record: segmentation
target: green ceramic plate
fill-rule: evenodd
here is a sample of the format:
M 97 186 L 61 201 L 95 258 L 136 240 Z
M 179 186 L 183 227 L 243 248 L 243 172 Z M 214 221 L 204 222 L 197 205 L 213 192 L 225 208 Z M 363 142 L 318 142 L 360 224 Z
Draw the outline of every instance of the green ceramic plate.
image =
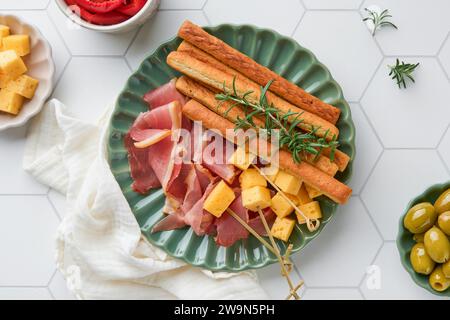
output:
M 174 38 L 161 45 L 156 51 L 145 59 L 137 70 L 128 80 L 117 101 L 110 125 L 108 150 L 110 167 L 124 194 L 141 228 L 143 234 L 150 242 L 166 251 L 170 255 L 182 259 L 188 263 L 213 270 L 239 271 L 251 268 L 260 268 L 276 261 L 276 257 L 272 254 L 253 237 L 238 242 L 227 248 L 217 246 L 211 236 L 198 237 L 188 228 L 151 234 L 152 226 L 163 217 L 162 209 L 164 202 L 164 196 L 162 190 L 156 190 L 145 196 L 134 193 L 130 187 L 132 182 L 123 138 L 139 113 L 148 110 L 146 103 L 141 98 L 148 90 L 153 89 L 167 82 L 172 78 L 180 75 L 166 64 L 166 58 L 169 53 L 177 48 L 182 39 Z M 225 24 L 215 27 L 204 28 L 209 32 L 300 86 L 326 102 L 339 107 L 342 111 L 339 123 L 341 149 L 353 159 L 355 154 L 355 130 L 351 117 L 351 112 L 340 87 L 333 79 L 326 67 L 318 61 L 314 55 L 291 39 L 269 30 L 247 25 L 234 25 Z M 336 204 L 324 197 L 320 201 L 324 217 L 320 228 L 312 234 L 303 226 L 297 226 L 290 239 L 294 247 L 294 251 L 298 251 L 319 234 L 332 217 L 336 209 Z M 352 161 L 346 171 L 336 177 L 345 183 L 349 180 L 352 170 Z M 285 245 L 279 241 L 279 246 L 284 251 Z
M 416 284 L 436 295 L 445 296 L 450 297 L 450 288 L 443 292 L 438 292 L 432 289 L 428 281 L 428 276 L 416 273 L 411 264 L 409 256 L 412 248 L 416 243 L 413 239 L 413 234 L 404 227 L 403 222 L 404 217 L 409 209 L 415 205 L 422 202 L 429 202 L 433 204 L 444 191 L 450 188 L 450 180 L 448 183 L 436 184 L 430 187 L 410 202 L 407 207 L 399 222 L 399 230 L 397 238 L 397 246 L 400 253 L 400 257 L 402 264 Z

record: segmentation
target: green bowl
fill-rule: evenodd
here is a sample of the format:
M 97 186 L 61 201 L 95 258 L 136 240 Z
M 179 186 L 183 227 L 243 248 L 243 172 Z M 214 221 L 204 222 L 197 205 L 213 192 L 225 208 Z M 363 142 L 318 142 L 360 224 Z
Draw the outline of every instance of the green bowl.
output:
M 431 186 L 409 203 L 399 222 L 399 230 L 396 242 L 400 255 L 401 262 L 404 267 L 416 284 L 432 293 L 436 295 L 450 297 L 450 288 L 443 292 L 435 291 L 429 284 L 427 275 L 423 275 L 415 272 L 411 264 L 409 256 L 412 248 L 416 243 L 413 239 L 413 234 L 404 227 L 403 222 L 404 217 L 410 208 L 419 203 L 424 202 L 429 202 L 433 204 L 444 191 L 450 188 L 450 180 L 449 182 L 438 184 Z
M 134 192 L 130 186 L 132 182 L 126 151 L 123 140 L 125 135 L 139 113 L 149 109 L 141 97 L 149 90 L 159 86 L 180 75 L 166 64 L 166 56 L 178 47 L 182 39 L 176 37 L 164 43 L 143 61 L 139 68 L 128 80 L 117 101 L 111 120 L 109 129 L 108 156 L 110 167 L 141 228 L 143 234 L 149 242 L 159 247 L 174 257 L 182 259 L 190 264 L 216 271 L 239 271 L 251 268 L 260 268 L 277 261 L 275 256 L 262 245 L 252 236 L 245 240 L 239 241 L 229 248 L 217 246 L 212 236 L 196 236 L 190 228 L 155 233 L 151 233 L 152 226 L 164 216 L 162 209 L 164 202 L 164 195 L 161 189 L 152 191 L 147 195 L 141 195 Z M 313 54 L 290 38 L 282 36 L 274 31 L 247 25 L 234 25 L 225 24 L 215 27 L 207 27 L 206 30 L 234 47 L 325 101 L 340 108 L 342 114 L 337 125 L 340 131 L 340 149 L 349 155 L 351 160 L 347 169 L 336 177 L 343 182 L 348 182 L 352 172 L 352 164 L 355 154 L 355 131 L 349 106 L 345 100 L 340 86 L 335 82 L 327 68 L 317 60 Z M 319 199 L 323 213 L 323 220 L 320 228 L 311 234 L 304 225 L 297 225 L 290 239 L 293 246 L 293 252 L 297 252 L 318 235 L 335 213 L 337 205 L 327 198 L 323 197 Z M 279 240 L 278 245 L 283 252 L 286 248 L 286 244 Z

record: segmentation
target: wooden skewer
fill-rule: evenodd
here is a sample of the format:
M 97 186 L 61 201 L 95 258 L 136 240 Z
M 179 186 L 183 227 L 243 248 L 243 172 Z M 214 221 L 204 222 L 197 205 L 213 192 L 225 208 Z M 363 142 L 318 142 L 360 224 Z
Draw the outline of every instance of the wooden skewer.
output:
M 273 183 L 261 169 L 254 164 L 251 165 L 270 183 L 291 206 L 305 219 L 308 230 L 312 232 L 316 230 L 317 230 L 320 225 L 320 221 L 316 219 L 311 219 L 304 214 L 298 207 L 298 206 L 294 204 L 292 200 L 287 197 L 283 191 L 274 183 Z
M 232 210 L 229 207 L 225 210 L 235 219 L 250 233 L 256 238 L 270 251 L 274 254 L 276 254 L 276 252 L 274 248 L 265 240 L 250 226 L 242 219 Z
M 263 213 L 261 209 L 258 206 L 258 212 L 262 221 L 262 222 L 272 244 L 272 245 L 275 250 L 275 254 L 281 266 L 282 271 L 282 275 L 285 276 L 289 286 L 290 290 L 290 295 L 287 297 L 289 298 L 292 296 L 297 300 L 301 299 L 300 298 L 296 291 L 300 288 L 302 284 L 298 284 L 295 288 L 289 276 L 289 274 L 285 267 L 284 261 L 275 242 Z

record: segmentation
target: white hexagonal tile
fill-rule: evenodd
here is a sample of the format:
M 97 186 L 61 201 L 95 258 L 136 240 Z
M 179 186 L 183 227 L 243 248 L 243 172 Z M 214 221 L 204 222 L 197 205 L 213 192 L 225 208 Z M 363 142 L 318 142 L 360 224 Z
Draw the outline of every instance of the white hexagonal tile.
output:
M 364 17 L 367 16 L 363 9 L 372 5 L 376 5 L 383 9 L 389 9 L 389 12 L 393 17 L 389 20 L 398 26 L 398 30 L 387 27 L 379 30 L 376 34 L 376 38 L 384 53 L 388 55 L 433 55 L 437 53 L 449 30 L 450 24 L 448 17 L 448 13 L 450 10 L 450 2 L 446 0 L 434 0 L 431 6 L 429 2 L 421 0 L 366 0 L 363 4 L 361 11 Z
M 66 196 L 53 189 L 51 189 L 48 194 L 48 196 L 49 200 L 54 207 L 59 217 L 62 219 L 65 217 L 66 213 L 67 205 Z
M 59 79 L 60 76 L 65 66 L 68 62 L 70 58 L 70 54 L 65 45 L 61 37 L 56 30 L 55 27 L 49 18 L 45 11 L 15 11 L 11 13 L 19 16 L 25 20 L 31 23 L 37 27 L 48 41 L 52 48 L 52 54 L 55 65 L 56 70 L 55 79 Z
M 72 113 L 83 120 L 93 123 L 102 115 L 106 108 L 114 103 L 116 96 L 124 86 L 126 81 L 130 74 L 130 70 L 122 57 L 74 57 L 70 62 L 60 80 L 54 92 L 53 97 L 59 99 L 70 108 Z
M 362 192 L 361 197 L 368 208 L 369 212 L 378 226 L 385 240 L 394 240 L 397 234 L 399 219 L 411 199 L 421 193 L 430 185 L 448 180 L 449 175 L 435 150 L 385 150 Z
M 76 299 L 74 295 L 67 287 L 66 281 L 62 275 L 59 271 L 57 271 L 51 281 L 48 287 L 52 294 L 55 299 L 60 300 L 74 300 Z
M 272 299 L 279 300 L 283 300 L 288 296 L 290 291 L 289 287 L 285 278 L 281 276 L 280 265 L 276 263 L 261 269 L 256 270 L 260 284 L 269 296 Z M 300 284 L 300 279 L 294 269 L 289 275 L 294 285 Z M 300 296 L 302 296 L 304 291 L 304 286 L 297 291 Z
M 377 160 L 382 153 L 383 149 L 370 124 L 358 104 L 353 103 L 351 104 L 352 118 L 356 128 L 356 149 L 357 151 L 355 160 L 353 164 L 353 174 L 349 184 L 352 189 L 354 194 L 359 194 L 363 185 L 366 181 Z
M 400 259 L 397 247 L 395 243 L 385 243 L 374 262 L 373 266 L 368 270 L 367 274 L 362 283 L 360 288 L 366 299 L 399 299 L 403 300 L 408 299 L 421 300 L 438 299 L 438 297 L 430 293 L 424 289 L 416 285 L 402 265 Z
M 305 293 L 302 298 L 305 300 L 359 300 L 363 299 L 362 295 L 356 288 L 352 289 L 348 288 L 310 288 L 308 287 Z
M 377 67 L 382 57 L 375 43 L 366 27 L 361 21 L 361 17 L 357 12 L 347 11 L 308 11 L 303 18 L 293 37 L 303 46 L 311 50 L 317 55 L 318 59 L 326 65 L 330 70 L 333 76 L 343 88 L 344 96 L 350 101 L 358 101 Z
M 61 12 L 56 3 L 56 1 L 52 1 L 47 10 L 49 16 L 57 27 L 63 39 L 66 43 L 73 55 L 122 55 L 125 53 L 137 30 L 133 30 L 126 33 L 115 34 L 109 33 L 103 33 L 86 29 L 75 24 Z
M 181 1 L 177 0 L 163 0 L 160 5 L 160 9 L 164 10 L 168 10 L 189 9 L 202 9 L 206 1 L 207 0 L 185 0 Z
M 449 77 L 450 79 L 450 36 L 448 36 L 446 41 L 441 50 L 439 54 L 439 59 L 446 72 L 448 78 Z
M 35 288 L 31 287 L 27 288 L 10 288 L 0 287 L 0 300 L 51 300 L 53 299 L 49 291 L 45 288 Z
M 253 24 L 262 27 L 270 28 L 289 36 L 294 30 L 297 24 L 305 11 L 299 0 L 270 1 L 272 0 L 248 0 L 244 1 L 236 0 L 230 0 L 226 1 L 220 0 L 209 0 L 204 8 L 205 13 L 213 24 L 229 23 L 242 24 Z
M 183 21 L 189 20 L 200 25 L 207 25 L 208 23 L 202 11 L 180 10 L 182 11 L 161 11 L 151 20 L 144 24 L 139 33 L 127 52 L 126 57 L 131 66 L 135 69 L 137 68 L 145 57 L 153 52 L 159 45 L 176 36 L 178 30 Z
M 0 201 L 2 208 L 0 212 L 0 260 L 2 264 L 0 275 L 0 286 L 46 286 L 55 270 L 55 264 L 54 260 L 55 252 L 55 237 L 58 220 L 50 205 L 46 196 L 0 196 Z
M 358 9 L 361 4 L 363 0 L 338 0 L 340 1 L 332 0 L 303 0 L 303 2 L 307 9 Z
M 450 126 L 449 126 L 439 146 L 438 150 L 447 166 L 447 167 L 450 171 Z
M 415 84 L 409 83 L 407 89 L 399 89 L 394 81 L 388 75 L 389 71 L 387 66 L 395 64 L 395 59 L 390 58 L 383 61 L 373 80 L 369 86 L 361 101 L 361 104 L 386 148 L 431 148 L 435 147 L 449 124 L 450 114 L 450 109 L 445 102 L 450 100 L 450 84 L 436 60 L 432 58 L 399 58 L 407 63 L 421 63 L 414 72 Z
M 341 286 L 346 287 L 358 285 L 364 275 L 366 267 L 371 263 L 376 253 L 382 242 L 370 218 L 358 197 L 352 197 L 347 205 L 340 206 L 333 219 L 322 232 L 319 237 L 306 246 L 300 253 L 293 256 L 293 260 L 297 266 L 308 287 L 336 287 Z
M 48 5 L 50 0 L 19 0 L 21 1 L 15 0 L 2 0 L 1 3 L 1 9 L 5 10 L 14 9 L 45 9 Z
M 27 173 L 23 170 L 22 165 L 23 153 L 25 145 L 26 127 L 8 129 L 0 134 L 0 143 L 2 156 L 0 158 L 0 175 L 1 179 L 0 188 L 0 194 L 46 194 L 49 188 L 37 182 Z

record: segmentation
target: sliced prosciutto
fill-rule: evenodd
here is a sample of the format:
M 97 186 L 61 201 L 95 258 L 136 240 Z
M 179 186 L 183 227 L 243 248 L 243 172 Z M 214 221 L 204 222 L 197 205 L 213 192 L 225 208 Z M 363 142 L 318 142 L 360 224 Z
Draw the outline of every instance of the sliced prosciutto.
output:
M 223 138 L 219 137 L 222 141 L 217 142 L 216 140 L 207 145 L 204 149 L 202 155 L 202 165 L 208 169 L 212 172 L 220 177 L 230 184 L 232 183 L 234 179 L 238 172 L 236 168 L 232 164 L 227 164 L 226 153 L 225 151 L 226 147 L 226 142 Z M 217 150 L 217 146 L 222 144 L 221 150 Z
M 226 212 L 219 218 L 215 220 L 217 221 L 215 222 L 217 230 L 216 243 L 222 246 L 228 247 L 232 245 L 239 240 L 248 238 L 249 233 L 236 219 Z M 229 208 L 239 216 L 243 220 L 248 223 L 249 219 L 248 210 L 242 206 L 242 199 L 240 195 L 232 203 Z
M 134 146 L 133 140 L 128 133 L 125 137 L 125 146 L 128 152 L 128 156 L 130 167 L 131 175 L 133 182 L 131 186 L 134 191 L 143 194 L 147 193 L 150 189 L 162 187 L 155 173 L 152 168 L 149 164 L 149 154 L 148 150 L 144 149 L 139 149 Z
M 147 103 L 151 110 L 174 101 L 178 101 L 183 106 L 186 102 L 186 98 L 182 94 L 178 92 L 175 85 L 176 83 L 176 77 L 168 83 L 146 93 L 143 98 Z
M 258 213 L 253 213 L 256 215 L 255 217 L 250 219 L 248 223 L 250 227 L 252 227 L 259 235 L 263 236 L 267 236 L 267 233 Z M 265 218 L 269 227 L 269 229 L 271 228 L 276 218 L 276 214 L 269 208 L 265 208 L 267 209 L 262 210 Z

